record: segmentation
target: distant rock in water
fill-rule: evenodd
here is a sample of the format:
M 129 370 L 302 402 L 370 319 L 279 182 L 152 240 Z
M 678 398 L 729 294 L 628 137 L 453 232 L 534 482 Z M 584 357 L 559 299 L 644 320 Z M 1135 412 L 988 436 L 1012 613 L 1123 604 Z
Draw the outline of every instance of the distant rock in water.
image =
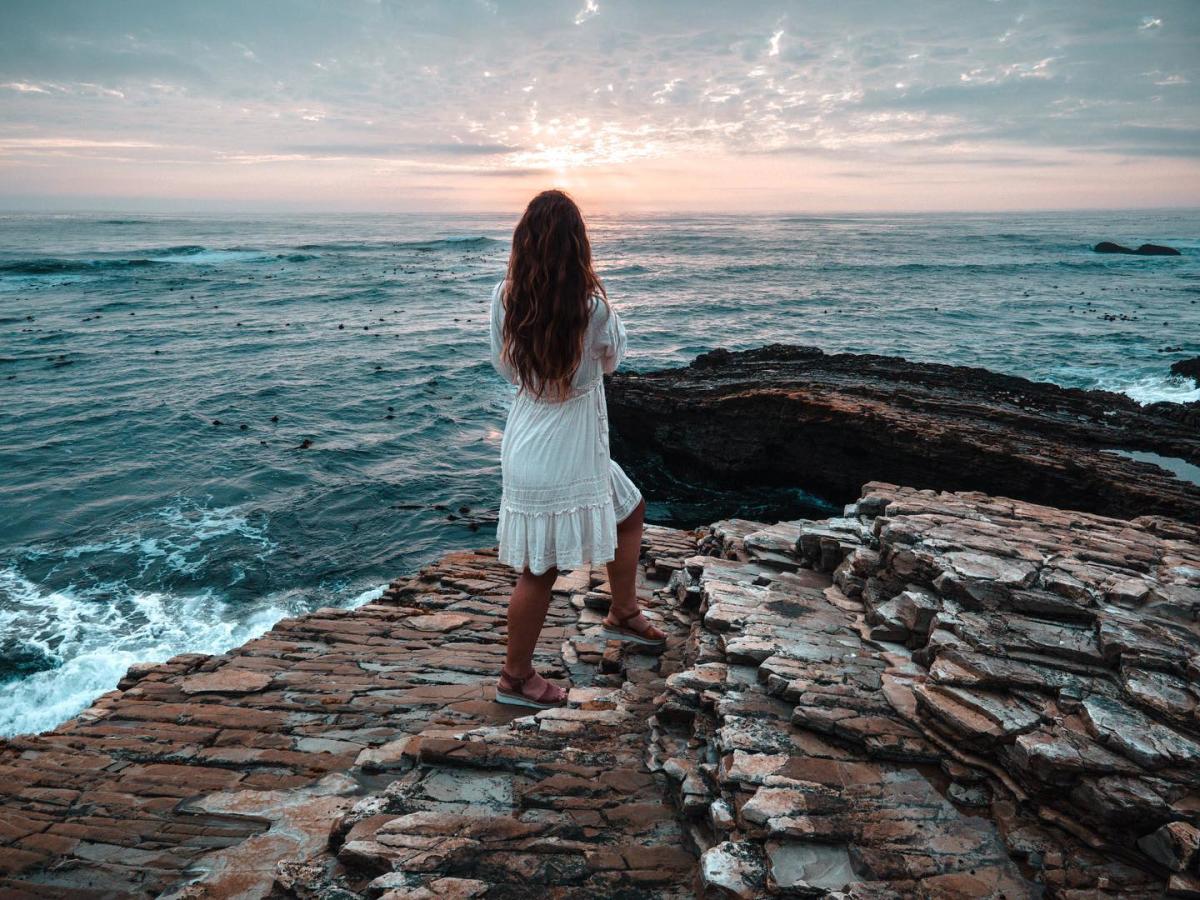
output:
M 1194 357 L 1194 358 L 1182 360 L 1173 363 L 1170 369 L 1171 374 L 1186 377 L 1192 377 L 1200 386 L 1200 357 Z
M 1135 252 L 1139 255 L 1181 256 L 1180 250 L 1162 245 L 1147 244 L 1140 245 Z
M 1108 241 L 1104 241 L 1094 245 L 1093 251 L 1099 253 L 1166 256 L 1180 256 L 1180 251 L 1173 248 L 1149 243 L 1140 245 L 1136 250 Z

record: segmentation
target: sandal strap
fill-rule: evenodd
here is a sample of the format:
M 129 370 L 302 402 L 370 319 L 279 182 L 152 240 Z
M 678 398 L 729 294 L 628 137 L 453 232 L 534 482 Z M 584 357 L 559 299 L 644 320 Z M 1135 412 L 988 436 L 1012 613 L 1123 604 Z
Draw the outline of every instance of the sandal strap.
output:
M 559 689 L 547 680 L 543 678 L 544 684 L 542 689 L 535 698 L 525 694 L 524 688 L 527 682 L 537 673 L 532 671 L 530 675 L 522 677 L 513 676 L 503 667 L 500 674 L 509 681 L 515 692 L 536 702 L 547 702 L 548 697 L 555 694 Z
M 559 689 L 547 680 L 544 680 L 544 685 L 543 689 L 536 699 L 537 702 L 549 702 L 550 699 L 557 696 Z
M 644 635 L 657 627 L 646 617 L 646 625 L 642 628 L 634 628 L 628 625 L 630 621 L 644 614 L 644 610 L 639 609 L 632 614 L 625 616 L 616 615 L 615 617 L 618 625 L 637 634 Z
M 523 687 L 532 675 L 521 677 L 513 676 L 505 668 L 501 668 L 501 674 L 512 686 L 516 692 L 523 693 Z

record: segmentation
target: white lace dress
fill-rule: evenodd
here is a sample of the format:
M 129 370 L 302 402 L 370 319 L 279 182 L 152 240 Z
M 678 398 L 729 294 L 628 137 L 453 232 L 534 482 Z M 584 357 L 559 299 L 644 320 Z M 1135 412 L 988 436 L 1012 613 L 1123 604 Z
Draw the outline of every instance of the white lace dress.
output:
M 526 567 L 538 575 L 553 567 L 568 571 L 589 562 L 600 565 L 615 558 L 617 523 L 629 515 L 642 498 L 641 492 L 610 457 L 608 420 L 603 375 L 615 371 L 626 350 L 626 333 L 618 314 L 594 297 L 583 356 L 572 382 L 571 397 L 561 401 L 537 400 L 519 387 L 509 412 L 501 445 L 502 491 L 498 525 L 499 559 L 519 571 Z M 490 325 L 492 364 L 510 383 L 518 384 L 515 374 L 501 359 L 504 281 L 492 291 Z

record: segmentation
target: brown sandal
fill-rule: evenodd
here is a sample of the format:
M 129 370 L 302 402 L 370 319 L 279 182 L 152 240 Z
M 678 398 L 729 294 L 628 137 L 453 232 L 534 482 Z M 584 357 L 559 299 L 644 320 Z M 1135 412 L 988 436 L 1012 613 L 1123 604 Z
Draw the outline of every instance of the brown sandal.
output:
M 540 692 L 533 697 L 525 693 L 525 685 L 537 672 L 532 672 L 527 676 L 518 678 L 509 673 L 502 667 L 501 676 L 496 688 L 495 698 L 498 703 L 541 709 L 546 709 L 563 705 L 568 695 L 567 691 L 547 681 Z M 502 686 L 507 681 L 507 686 Z
M 665 645 L 666 639 L 665 633 L 662 637 L 653 637 L 648 634 L 652 631 L 661 631 L 649 621 L 648 616 L 646 626 L 640 630 L 629 627 L 628 623 L 644 613 L 640 608 L 632 614 L 627 616 L 615 616 L 616 624 L 610 623 L 607 615 L 602 624 L 602 635 L 605 639 L 631 642 L 650 647 L 660 647 Z M 615 615 L 610 608 L 609 616 Z

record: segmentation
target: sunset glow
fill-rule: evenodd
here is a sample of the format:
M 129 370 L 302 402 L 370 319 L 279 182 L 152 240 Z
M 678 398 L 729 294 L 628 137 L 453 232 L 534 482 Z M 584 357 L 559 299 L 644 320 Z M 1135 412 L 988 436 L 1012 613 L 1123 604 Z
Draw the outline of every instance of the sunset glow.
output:
M 50 3 L 9 4 L 0 48 L 0 203 L 22 209 L 112 206 L 412 210 L 508 208 L 547 183 L 570 187 L 592 206 L 679 210 L 1011 208 L 1180 205 L 1200 203 L 1200 6 L 1183 0 L 1137 11 L 1124 4 L 1019 3 L 840 3 L 655 4 L 593 0 L 575 5 L 479 1 L 414 6 L 406 3 L 258 4 L 217 16 L 209 5 L 83 6 L 64 16 Z

